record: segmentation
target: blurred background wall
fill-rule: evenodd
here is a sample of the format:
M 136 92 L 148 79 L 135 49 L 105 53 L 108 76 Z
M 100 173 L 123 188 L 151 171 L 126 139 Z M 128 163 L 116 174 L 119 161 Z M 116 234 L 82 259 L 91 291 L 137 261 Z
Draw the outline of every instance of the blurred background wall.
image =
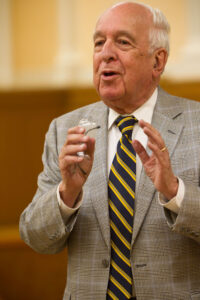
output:
M 0 300 L 46 299 L 50 300 L 61 299 L 66 279 L 67 251 L 52 256 L 36 254 L 19 239 L 18 226 L 19 215 L 31 200 L 36 189 L 37 174 L 42 170 L 41 157 L 45 133 L 51 120 L 59 115 L 89 103 L 96 101 L 98 97 L 92 86 L 92 36 L 97 17 L 106 9 L 118 1 L 106 0 L 0 0 L 0 138 L 0 163 L 1 167 L 0 178 L 1 185 L 0 194 L 1 207 L 0 214 Z M 200 100 L 200 0 L 170 0 L 166 1 L 158 0 L 145 0 L 142 2 L 159 8 L 165 13 L 171 25 L 171 51 L 167 67 L 160 85 L 173 94 Z

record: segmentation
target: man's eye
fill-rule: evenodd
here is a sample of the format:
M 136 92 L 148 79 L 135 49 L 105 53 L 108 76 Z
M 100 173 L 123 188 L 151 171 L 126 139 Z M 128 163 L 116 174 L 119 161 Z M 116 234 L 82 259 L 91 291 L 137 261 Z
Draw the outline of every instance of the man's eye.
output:
M 130 44 L 127 40 L 121 39 L 117 41 L 119 42 L 118 43 L 122 45 L 129 45 Z
M 98 40 L 94 42 L 94 46 L 97 47 L 104 45 L 103 44 L 103 40 Z

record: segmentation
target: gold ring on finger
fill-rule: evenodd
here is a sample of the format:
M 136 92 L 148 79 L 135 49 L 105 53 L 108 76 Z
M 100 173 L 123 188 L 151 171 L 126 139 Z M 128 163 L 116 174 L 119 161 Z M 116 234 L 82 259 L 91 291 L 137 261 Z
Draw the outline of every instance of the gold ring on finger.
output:
M 163 152 L 168 148 L 164 147 L 161 149 L 159 150 L 162 152 Z

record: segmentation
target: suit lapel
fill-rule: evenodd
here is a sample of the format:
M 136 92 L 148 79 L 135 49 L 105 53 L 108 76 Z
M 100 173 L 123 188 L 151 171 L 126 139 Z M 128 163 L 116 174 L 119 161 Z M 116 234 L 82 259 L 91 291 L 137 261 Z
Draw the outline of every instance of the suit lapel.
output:
M 90 179 L 88 183 L 91 193 L 92 204 L 102 233 L 103 237 L 108 248 L 110 248 L 110 232 L 109 219 L 108 200 L 107 181 L 108 183 L 107 174 L 107 147 L 108 131 L 107 127 L 108 117 L 108 110 L 106 106 L 102 104 L 100 113 L 97 115 L 95 117 L 97 124 L 101 126 L 97 131 L 96 138 L 95 153 L 95 157 L 93 166 L 92 171 L 90 175 Z
M 165 144 L 169 152 L 170 157 L 172 156 L 177 143 L 181 135 L 183 129 L 182 114 L 182 108 L 174 103 L 175 101 L 172 97 L 161 90 L 159 90 L 158 99 L 154 112 L 152 120 L 152 124 L 161 134 L 165 142 Z M 133 244 L 139 232 L 143 222 L 147 213 L 156 191 L 153 184 L 149 178 L 148 178 L 145 173 L 143 168 L 140 178 L 140 182 L 136 196 L 136 210 L 134 220 L 134 228 L 133 233 L 132 244 Z M 150 154 L 149 148 L 147 151 Z

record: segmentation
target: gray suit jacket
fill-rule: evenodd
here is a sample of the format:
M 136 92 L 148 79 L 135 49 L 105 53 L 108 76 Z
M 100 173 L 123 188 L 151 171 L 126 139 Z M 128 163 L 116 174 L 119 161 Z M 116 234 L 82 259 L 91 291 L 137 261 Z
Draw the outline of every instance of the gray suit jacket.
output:
M 43 155 L 44 171 L 39 175 L 37 192 L 33 200 L 21 215 L 20 224 L 21 235 L 25 242 L 40 253 L 55 253 L 61 251 L 64 247 L 68 246 L 68 273 L 64 299 L 91 300 L 105 300 L 109 274 L 110 248 L 110 234 L 108 208 L 107 185 L 107 125 L 108 109 L 102 102 L 98 102 L 69 113 L 53 121 L 46 136 L 45 146 Z M 185 186 L 185 196 L 178 216 L 161 207 L 157 199 L 157 192 L 149 178 L 142 172 L 136 196 L 136 208 L 132 241 L 132 269 L 137 300 L 173 300 L 200 299 L 200 191 L 199 186 L 200 174 L 200 103 L 172 96 L 159 89 L 158 99 L 153 116 L 152 125 L 160 131 L 169 151 L 174 172 L 178 176 L 183 179 Z M 92 171 L 84 187 L 83 196 L 83 202 L 78 212 L 70 218 L 69 222 L 65 225 L 60 212 L 56 195 L 56 190 L 61 178 L 58 165 L 58 154 L 65 141 L 68 128 L 75 126 L 82 117 L 95 119 L 101 128 L 97 131 L 95 157 Z

